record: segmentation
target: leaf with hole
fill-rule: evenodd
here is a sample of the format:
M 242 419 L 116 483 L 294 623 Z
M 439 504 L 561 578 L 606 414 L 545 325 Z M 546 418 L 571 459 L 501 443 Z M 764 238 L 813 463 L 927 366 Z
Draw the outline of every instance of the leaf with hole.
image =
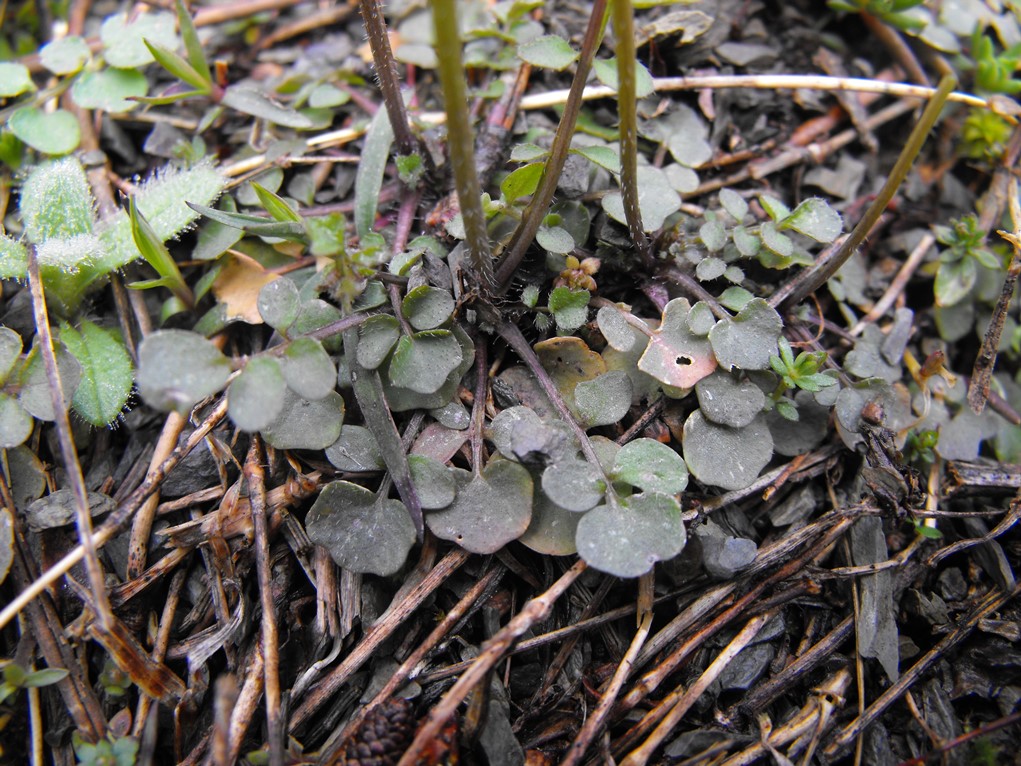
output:
M 494 553 L 513 540 L 517 539 L 528 527 L 531 517 L 533 482 L 527 470 L 517 463 L 507 460 L 492 460 L 478 476 L 461 469 L 451 469 L 457 486 L 457 495 L 450 507 L 426 514 L 426 524 L 437 537 L 454 542 L 472 553 L 489 554 Z
M 388 576 L 400 571 L 416 538 L 416 532 L 407 508 L 399 501 L 376 496 L 368 490 L 350 482 L 336 481 L 326 485 L 306 517 L 305 524 L 309 537 L 313 542 L 326 548 L 337 565 L 353 572 Z
M 240 374 L 232 381 L 227 390 L 228 402 L 228 413 L 235 425 L 241 430 L 251 432 L 259 431 L 268 426 L 276 419 L 283 407 L 286 385 L 279 360 L 273 357 L 264 356 L 250 359 Z
M 686 320 L 691 307 L 686 299 L 679 298 L 671 301 L 665 306 L 661 326 L 653 332 L 648 345 L 638 364 L 639 369 L 665 384 L 683 389 L 691 387 L 714 370 L 717 364 L 708 340 L 692 333 Z
M 559 461 L 548 466 L 543 473 L 541 481 L 542 489 L 546 496 L 555 504 L 566 510 L 574 512 L 584 512 L 594 507 L 603 499 L 606 489 L 606 483 L 599 469 L 585 461 L 574 459 Z
M 766 301 L 758 297 L 747 302 L 734 318 L 722 320 L 715 325 L 708 335 L 714 353 L 721 367 L 729 370 L 735 367 L 746 370 L 769 370 L 769 358 L 777 352 L 777 344 L 783 325 L 781 317 Z
M 455 307 L 454 299 L 449 291 L 426 285 L 419 285 L 408 292 L 402 303 L 402 314 L 416 330 L 430 330 L 438 327 L 448 320 L 451 316 Z
M 124 343 L 112 332 L 84 319 L 76 330 L 65 323 L 60 330 L 60 340 L 78 361 L 82 371 L 81 381 L 74 393 L 72 404 L 75 412 L 91 424 L 97 426 L 107 426 L 120 416 L 133 388 L 133 365 Z
M 457 368 L 463 358 L 461 346 L 451 332 L 444 330 L 428 330 L 400 338 L 393 353 L 388 371 L 390 382 L 396 385 L 421 394 L 430 394 L 436 392 L 444 383 L 451 372 Z
M 166 411 L 172 410 L 186 414 L 201 400 L 219 391 L 224 387 L 231 372 L 230 362 L 215 345 L 199 334 L 182 330 L 159 330 L 147 336 L 139 346 L 137 382 L 140 394 L 150 406 Z
M 656 562 L 671 559 L 680 553 L 686 542 L 686 532 L 681 516 L 680 506 L 672 496 L 654 493 L 632 495 L 616 505 L 601 505 L 585 514 L 578 524 L 576 539 L 579 554 L 591 567 L 615 576 L 629 578 L 641 576 L 651 570 Z
M 422 508 L 426 510 L 437 510 L 445 508 L 451 504 L 456 496 L 457 488 L 455 478 L 448 467 L 437 459 L 421 454 L 413 454 L 408 456 L 408 463 L 411 477 L 416 489 Z
M 683 428 L 682 446 L 684 458 L 692 474 L 704 484 L 730 490 L 742 489 L 752 484 L 772 457 L 773 451 L 772 437 L 763 416 L 759 415 L 745 427 L 736 428 L 720 425 L 706 419 L 701 410 L 695 410 L 687 419 Z
M 340 436 L 345 410 L 343 398 L 335 392 L 331 392 L 325 397 L 315 400 L 307 400 L 285 387 L 281 410 L 271 424 L 261 429 L 262 435 L 270 445 L 279 449 L 295 449 L 324 450 L 335 442 Z
M 718 424 L 736 428 L 747 426 L 762 411 L 766 401 L 765 395 L 760 388 L 750 381 L 738 381 L 730 373 L 718 372 L 696 383 L 696 393 L 701 411 L 707 419 Z
M 669 495 L 678 494 L 686 488 L 688 480 L 688 471 L 684 461 L 678 453 L 667 445 L 649 438 L 640 438 L 623 445 L 617 453 L 610 475 L 614 482 L 621 482 L 639 488 L 645 492 L 654 492 Z
M 567 40 L 554 35 L 545 35 L 526 43 L 518 46 L 518 56 L 525 61 L 533 66 L 561 71 L 577 60 L 580 54 L 571 47 Z

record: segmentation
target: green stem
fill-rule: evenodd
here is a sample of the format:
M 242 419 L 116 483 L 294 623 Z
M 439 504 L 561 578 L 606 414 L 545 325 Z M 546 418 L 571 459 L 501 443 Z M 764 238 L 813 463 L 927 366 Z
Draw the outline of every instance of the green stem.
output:
M 618 101 L 621 165 L 621 184 L 624 212 L 632 240 L 640 252 L 649 253 L 650 244 L 644 229 L 640 212 L 637 176 L 637 137 L 636 76 L 635 72 L 636 50 L 633 27 L 632 6 L 630 0 L 613 0 L 611 10 L 614 32 L 617 44 L 616 52 L 618 73 Z
M 868 234 L 875 225 L 907 175 L 956 83 L 956 78 L 950 74 L 943 76 L 936 91 L 910 135 L 884 185 L 862 218 L 851 233 L 829 258 L 815 266 L 788 289 L 781 289 L 782 295 L 774 297 L 771 303 L 775 306 L 781 303 L 789 307 L 798 304 L 832 277 L 864 241 Z
M 570 147 L 583 100 L 583 93 L 593 61 L 605 28 L 605 12 L 607 0 L 595 0 L 583 42 L 580 57 L 561 119 L 557 128 L 539 185 L 512 236 L 497 270 L 497 283 L 499 291 L 505 290 L 533 240 L 552 202 Z
M 466 233 L 466 240 L 470 261 L 482 286 L 489 288 L 494 284 L 492 260 L 484 212 L 482 207 L 480 186 L 474 163 L 474 137 L 468 113 L 465 74 L 462 63 L 460 34 L 455 0 L 434 0 L 431 4 L 434 24 L 439 76 L 447 118 L 448 146 L 455 185 Z

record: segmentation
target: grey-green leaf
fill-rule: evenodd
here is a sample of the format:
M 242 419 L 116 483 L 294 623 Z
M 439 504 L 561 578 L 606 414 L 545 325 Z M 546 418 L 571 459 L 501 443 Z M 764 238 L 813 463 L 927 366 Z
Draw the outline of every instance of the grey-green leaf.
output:
M 393 384 L 421 394 L 429 394 L 438 390 L 446 380 L 448 375 L 460 364 L 463 356 L 460 345 L 449 331 L 439 330 L 430 330 L 403 337 L 398 342 L 389 366 L 389 379 Z
M 620 481 L 639 488 L 646 492 L 656 492 L 668 495 L 673 495 L 681 492 L 686 488 L 688 480 L 688 471 L 683 459 L 669 446 L 649 438 L 640 438 L 626 444 L 618 451 L 611 475 L 615 482 Z
M 199 334 L 180 330 L 162 330 L 151 334 L 139 345 L 137 382 L 140 394 L 151 406 L 165 411 L 174 410 L 183 414 L 188 412 L 201 400 L 219 391 L 224 387 L 231 372 L 230 362 L 215 345 Z
M 451 504 L 456 496 L 457 488 L 454 475 L 449 468 L 438 460 L 428 456 L 419 454 L 408 455 L 408 462 L 412 479 L 419 497 L 422 508 L 426 510 L 436 510 L 445 508 Z
M 665 308 L 661 325 L 652 335 L 648 345 L 638 364 L 638 368 L 663 383 L 679 388 L 689 388 L 716 369 L 717 362 L 707 338 L 694 335 L 688 327 L 687 318 L 690 306 L 687 300 L 680 298 L 670 301 Z
M 627 373 L 618 370 L 605 373 L 592 380 L 579 382 L 574 389 L 574 410 L 586 428 L 617 423 L 627 414 L 632 402 L 632 383 Z
M 280 413 L 283 406 L 286 386 L 280 363 L 276 358 L 263 356 L 251 359 L 237 378 L 233 380 L 228 388 L 228 413 L 236 426 L 242 430 L 250 432 L 258 431 L 270 425 Z
M 449 291 L 426 285 L 421 285 L 409 291 L 402 303 L 402 314 L 416 330 L 430 330 L 438 327 L 449 319 L 455 307 L 454 299 Z
M 145 96 L 148 89 L 148 82 L 142 73 L 133 69 L 122 69 L 108 68 L 98 71 L 85 73 L 78 78 L 72 88 L 72 95 L 76 103 L 83 108 L 98 109 L 113 113 L 127 112 L 138 106 L 138 102 L 130 99 Z
M 376 369 L 381 365 L 400 336 L 400 326 L 398 320 L 392 316 L 383 314 L 374 316 L 365 321 L 359 328 L 359 340 L 356 353 L 358 364 L 367 369 Z
M 0 326 L 0 384 L 6 381 L 19 357 L 23 348 L 23 343 L 20 335 L 9 328 Z
M 20 405 L 38 420 L 51 421 L 55 418 L 50 391 L 50 386 L 41 355 L 38 348 L 33 348 L 20 374 L 21 387 L 18 398 Z M 81 377 L 81 368 L 77 360 L 62 345 L 54 349 L 64 397 L 65 408 L 70 404 Z
M 265 322 L 279 332 L 284 332 L 294 323 L 298 316 L 301 307 L 298 288 L 292 280 L 287 278 L 280 278 L 272 281 L 262 287 L 257 298 L 257 309 Z
M 719 321 L 709 333 L 709 340 L 717 360 L 721 366 L 728 370 L 734 367 L 746 370 L 764 370 L 769 368 L 769 357 L 777 352 L 777 342 L 783 326 L 781 316 L 762 298 L 756 298 L 747 302 L 736 317 Z
M 35 107 L 23 107 L 13 113 L 8 122 L 8 126 L 12 133 L 24 143 L 42 153 L 56 156 L 67 154 L 77 148 L 81 139 L 80 126 L 74 115 L 61 108 L 49 114 Z
M 16 447 L 28 439 L 33 427 L 33 418 L 18 402 L 15 398 L 5 393 L 0 393 L 0 448 L 7 449 Z
M 586 511 L 594 507 L 602 500 L 606 490 L 606 484 L 599 470 L 587 462 L 573 459 L 556 462 L 546 468 L 542 476 L 542 490 L 553 503 L 569 511 L 580 512 Z
M 231 86 L 226 89 L 221 100 L 222 104 L 236 110 L 268 121 L 280 125 L 297 129 L 311 129 L 316 125 L 306 116 L 292 109 L 287 108 L 276 102 L 260 91 L 240 86 Z
M 518 537 L 527 529 L 531 518 L 533 483 L 528 471 L 519 464 L 506 460 L 494 460 L 477 476 L 460 469 L 452 469 L 457 485 L 457 497 L 447 509 L 426 514 L 426 524 L 437 537 L 455 542 L 472 553 L 491 554 Z
M 341 471 L 356 472 L 368 472 L 384 470 L 385 465 L 379 449 L 378 443 L 370 430 L 362 426 L 354 425 L 343 425 L 339 439 L 326 449 L 325 456 L 330 463 Z
M 312 542 L 327 548 L 335 562 L 349 571 L 387 576 L 396 573 L 403 565 L 416 538 L 414 526 L 406 507 L 397 500 L 377 498 L 369 490 L 349 482 L 337 481 L 329 484 L 324 488 L 306 517 L 306 529 Z
M 553 35 L 545 35 L 518 47 L 518 55 L 521 59 L 534 66 L 558 70 L 563 70 L 579 58 L 580 54 L 571 47 L 567 40 Z
M 791 214 L 783 222 L 783 227 L 793 229 L 819 242 L 826 243 L 833 242 L 841 233 L 843 229 L 843 222 L 840 214 L 821 198 L 809 198 L 800 203 Z
M 311 400 L 321 399 L 334 389 L 337 382 L 337 370 L 320 341 L 310 338 L 298 338 L 289 343 L 281 361 L 282 372 L 288 386 L 303 398 Z
M 759 416 L 744 428 L 733 428 L 714 423 L 706 419 L 700 410 L 694 410 L 684 424 L 682 443 L 684 458 L 692 474 L 702 483 L 728 490 L 742 489 L 752 484 L 772 457 L 773 451 L 772 437 L 763 416 Z
M 600 330 L 609 345 L 618 351 L 625 352 L 629 351 L 635 343 L 636 339 L 632 328 L 626 320 L 621 310 L 610 306 L 602 306 L 597 313 L 596 319 Z
M 310 401 L 302 398 L 286 387 L 282 407 L 279 414 L 270 425 L 262 429 L 262 434 L 268 443 L 278 449 L 297 449 L 324 450 L 335 442 L 340 436 L 345 411 L 343 398 L 334 391 L 320 399 Z
M 686 534 L 678 502 L 668 495 L 652 493 L 635 495 L 615 506 L 601 505 L 584 515 L 578 525 L 576 539 L 579 554 L 591 567 L 618 577 L 637 577 L 649 572 L 657 561 L 669 560 L 681 552 L 686 542 Z
M 700 381 L 696 386 L 696 392 L 700 408 L 704 416 L 713 422 L 732 427 L 742 427 L 748 425 L 762 410 L 765 404 L 765 395 L 760 388 L 750 381 L 738 381 L 730 374 L 718 372 Z

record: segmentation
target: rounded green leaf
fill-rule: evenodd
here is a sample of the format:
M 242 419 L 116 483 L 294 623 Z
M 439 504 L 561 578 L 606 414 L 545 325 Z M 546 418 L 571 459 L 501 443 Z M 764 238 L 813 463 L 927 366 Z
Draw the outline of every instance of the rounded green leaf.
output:
M 381 365 L 400 336 L 400 326 L 398 321 L 395 317 L 383 314 L 371 317 L 359 327 L 359 338 L 356 355 L 359 365 L 367 369 L 376 369 Z
M 548 303 L 548 308 L 554 315 L 557 324 L 558 332 L 566 334 L 575 330 L 588 321 L 588 305 L 590 298 L 590 293 L 586 290 L 574 290 L 565 286 L 558 286 L 551 292 Z
M 609 345 L 618 351 L 627 352 L 635 345 L 636 339 L 633 329 L 626 320 L 621 310 L 610 306 L 602 306 L 597 313 L 596 319 L 600 330 Z
M 667 175 L 662 169 L 651 166 L 639 166 L 637 172 L 637 184 L 639 192 L 639 205 L 644 229 L 650 233 L 663 227 L 666 217 L 680 210 L 681 198 L 672 185 Z M 616 190 L 603 196 L 601 203 L 603 210 L 613 219 L 622 224 L 627 224 L 621 193 Z
M 20 335 L 9 328 L 0 326 L 0 384 L 6 381 L 19 357 L 23 348 L 23 343 Z
M 368 428 L 356 425 L 344 425 L 341 430 L 340 437 L 333 444 L 326 448 L 325 454 L 330 463 L 341 471 L 356 472 L 370 472 L 383 470 L 385 466 L 377 441 Z
M 456 496 L 457 488 L 454 476 L 448 467 L 438 460 L 425 455 L 415 454 L 408 456 L 408 462 L 412 479 L 422 507 L 426 510 L 435 510 L 445 508 L 451 504 Z
M 9 62 L 0 62 L 0 98 L 9 98 L 17 96 L 34 88 L 28 68 L 22 64 Z
M 444 383 L 449 375 L 461 363 L 463 356 L 461 347 L 457 340 L 448 330 L 431 330 L 400 338 L 394 351 L 389 367 L 389 380 L 395 385 L 422 394 L 429 394 L 437 391 Z
M 766 414 L 767 420 L 772 436 L 775 452 L 780 455 L 791 457 L 806 453 L 815 448 L 824 441 L 829 425 L 830 408 L 817 403 L 813 395 L 806 391 L 798 391 L 794 398 L 797 404 L 798 421 L 790 421 L 774 410 Z
M 762 410 L 765 404 L 765 395 L 760 388 L 750 381 L 738 381 L 730 374 L 718 372 L 696 383 L 696 392 L 700 408 L 707 419 L 716 423 L 732 427 L 742 427 L 748 425 Z
M 684 423 L 682 443 L 684 458 L 692 474 L 704 484 L 730 490 L 742 489 L 753 483 L 773 455 L 773 440 L 764 418 L 760 415 L 744 428 L 733 428 L 714 423 L 706 419 L 700 410 L 695 410 Z
M 421 285 L 408 292 L 402 303 L 402 314 L 416 330 L 430 330 L 438 327 L 449 319 L 455 307 L 454 299 L 449 291 L 425 285 Z
M 222 389 L 231 373 L 231 363 L 215 345 L 199 334 L 180 330 L 163 330 L 152 333 L 140 344 L 138 354 L 138 386 L 140 394 L 150 406 L 166 411 L 174 410 L 183 414 L 188 412 L 200 401 Z
M 257 309 L 265 322 L 279 332 L 284 332 L 294 323 L 298 316 L 301 307 L 298 288 L 292 280 L 285 278 L 279 278 L 270 282 L 261 288 L 257 300 Z
M 14 397 L 4 393 L 0 393 L 0 448 L 8 449 L 19 446 L 30 436 L 33 426 L 33 418 L 18 402 Z
M 35 107 L 23 107 L 13 113 L 8 122 L 8 127 L 15 136 L 30 147 L 42 153 L 54 156 L 68 154 L 78 147 L 81 139 L 80 129 L 77 119 L 68 111 L 59 109 L 49 114 Z
M 26 446 L 18 446 L 13 448 L 7 447 L 6 465 L 7 479 L 15 506 L 18 510 L 23 510 L 33 501 L 41 497 L 46 488 L 46 472 L 41 462 L 31 449 Z
M 576 539 L 579 554 L 592 567 L 612 575 L 629 578 L 641 576 L 651 570 L 655 562 L 670 559 L 680 553 L 686 542 L 686 534 L 678 502 L 670 496 L 652 493 L 632 496 L 616 506 L 601 505 L 584 515 L 578 524 Z
M 38 420 L 51 421 L 55 418 L 52 402 L 49 382 L 42 357 L 37 348 L 33 348 L 28 357 L 20 373 L 20 390 L 18 396 L 19 404 Z M 75 358 L 61 345 L 54 349 L 64 397 L 64 408 L 69 406 L 81 376 L 81 367 Z
M 780 316 L 764 299 L 756 298 L 747 302 L 734 318 L 721 320 L 711 330 L 708 337 L 717 360 L 722 368 L 729 369 L 735 367 L 746 370 L 769 370 L 769 358 L 777 352 L 777 342 L 784 325 Z
M 826 243 L 832 242 L 843 232 L 843 222 L 840 214 L 821 198 L 809 198 L 800 203 L 790 215 L 783 222 L 783 227 L 793 229 L 819 242 Z
M 608 59 L 600 59 L 593 62 L 593 71 L 598 80 L 604 85 L 615 90 L 619 90 L 619 76 L 616 56 Z M 655 92 L 655 83 L 647 68 L 639 61 L 634 62 L 635 76 L 634 88 L 636 97 L 643 98 Z
M 305 523 L 308 535 L 311 541 L 328 549 L 335 562 L 343 568 L 355 572 L 386 576 L 396 573 L 403 565 L 416 538 L 414 525 L 406 507 L 397 500 L 377 498 L 369 490 L 349 482 L 337 481 L 329 484 L 323 489 L 307 516 Z
M 544 161 L 528 164 L 516 169 L 505 177 L 500 186 L 501 192 L 506 201 L 510 203 L 520 198 L 534 193 L 542 176 L 545 165 Z
M 72 97 L 79 106 L 90 109 L 98 109 L 113 113 L 121 113 L 129 111 L 139 105 L 130 98 L 145 96 L 148 89 L 148 83 L 144 75 L 136 70 L 109 68 L 94 72 L 87 72 L 77 79 L 72 89 Z
M 520 543 L 541 554 L 561 556 L 574 554 L 577 550 L 575 539 L 577 527 L 584 515 L 563 508 L 554 503 L 541 489 L 537 487 L 533 499 L 532 518 L 528 527 L 519 539 Z
M 776 224 L 770 221 L 766 221 L 760 228 L 760 234 L 762 243 L 769 250 L 782 258 L 790 258 L 794 253 L 794 245 L 792 240 L 787 236 L 779 231 Z
M 174 50 L 178 48 L 178 39 L 175 32 L 176 20 L 173 14 L 162 12 L 139 14 L 129 22 L 127 12 L 108 17 L 101 26 L 100 35 L 104 48 L 104 57 L 110 66 L 128 69 L 139 67 L 152 63 L 154 59 L 143 40 Z
M 703 301 L 699 301 L 693 305 L 687 315 L 686 320 L 688 328 L 694 335 L 701 336 L 707 336 L 710 331 L 715 324 L 716 320 L 709 305 Z
M 518 47 L 518 55 L 521 59 L 534 66 L 552 69 L 559 71 L 564 69 L 577 60 L 580 54 L 571 47 L 567 40 L 554 35 L 544 35 Z
M 574 410 L 586 428 L 617 423 L 622 420 L 630 408 L 632 401 L 632 384 L 627 372 L 617 370 L 608 372 L 592 380 L 578 383 L 574 390 Z
M 289 343 L 281 360 L 281 366 L 284 378 L 291 389 L 301 397 L 311 400 L 321 399 L 334 389 L 337 383 L 337 370 L 320 341 L 310 338 L 297 338 Z
M 543 421 L 535 411 L 529 407 L 519 405 L 503 410 L 493 419 L 489 437 L 502 455 L 508 459 L 520 461 L 531 461 L 541 456 L 551 456 L 566 453 L 573 455 L 577 451 L 564 432 L 553 424 Z
M 552 253 L 566 255 L 571 253 L 575 247 L 575 241 L 571 234 L 565 229 L 559 226 L 551 226 L 553 227 L 541 226 L 536 234 L 536 242 L 544 249 Z
M 518 537 L 527 529 L 531 518 L 533 483 L 528 471 L 517 463 L 506 460 L 494 460 L 477 476 L 460 469 L 451 469 L 457 485 L 457 496 L 448 508 L 425 515 L 426 524 L 437 537 L 454 542 L 472 553 L 491 554 Z
M 228 413 L 235 425 L 241 430 L 251 432 L 259 431 L 272 423 L 280 413 L 283 406 L 286 386 L 280 363 L 275 357 L 256 357 L 249 360 L 244 369 L 231 383 L 227 390 L 228 402 Z
M 719 196 L 719 201 L 724 210 L 737 222 L 741 223 L 748 212 L 749 207 L 747 201 L 737 192 L 728 188 L 720 189 Z
M 302 398 L 286 387 L 282 406 L 279 414 L 270 425 L 263 428 L 261 432 L 267 442 L 278 449 L 295 449 L 324 450 L 338 440 L 341 432 L 345 410 L 343 398 L 335 392 L 331 392 L 323 398 L 311 401 Z
M 640 438 L 623 445 L 617 454 L 611 476 L 615 482 L 623 482 L 641 489 L 646 492 L 656 492 L 668 495 L 673 495 L 681 492 L 686 488 L 688 481 L 688 471 L 683 459 L 669 446 L 649 438 Z
M 68 350 L 79 362 L 82 372 L 81 380 L 73 396 L 72 405 L 76 413 L 94 426 L 106 426 L 119 417 L 131 393 L 133 385 L 133 367 L 131 359 L 122 341 L 112 332 L 84 319 L 77 330 L 66 325 L 61 331 L 60 338 Z
M 604 497 L 606 486 L 600 471 L 587 462 L 573 459 L 557 462 L 547 467 L 542 476 L 542 490 L 553 503 L 569 511 L 576 512 L 586 511 L 596 506 Z
M 91 52 L 86 41 L 81 36 L 68 36 L 54 41 L 44 46 L 40 51 L 40 62 L 51 72 L 58 75 L 72 74 L 80 70 L 84 64 L 91 57 Z

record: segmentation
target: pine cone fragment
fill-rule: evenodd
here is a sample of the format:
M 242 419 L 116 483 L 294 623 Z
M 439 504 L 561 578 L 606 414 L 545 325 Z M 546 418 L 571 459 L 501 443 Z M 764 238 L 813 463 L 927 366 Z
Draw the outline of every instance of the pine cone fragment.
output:
M 334 763 L 338 766 L 395 766 L 413 739 L 415 724 L 411 703 L 404 699 L 392 699 L 370 714 L 343 747 L 338 758 Z

